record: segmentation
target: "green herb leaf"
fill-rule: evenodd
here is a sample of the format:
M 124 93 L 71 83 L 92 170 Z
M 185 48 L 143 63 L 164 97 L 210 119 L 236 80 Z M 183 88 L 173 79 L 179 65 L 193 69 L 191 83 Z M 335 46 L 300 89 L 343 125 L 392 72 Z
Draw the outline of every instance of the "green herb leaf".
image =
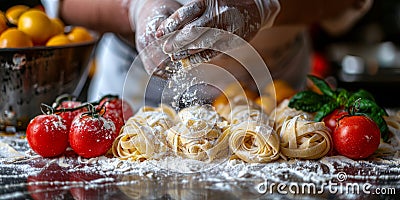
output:
M 355 113 L 371 113 L 375 115 L 382 116 L 386 116 L 388 115 L 385 109 L 381 108 L 376 102 L 370 99 L 358 98 L 358 99 L 352 102 L 349 102 L 349 106 L 347 107 L 349 111 L 350 114 Z
M 345 107 L 345 106 L 348 101 L 348 97 L 349 99 L 350 94 L 347 90 L 340 88 L 339 88 L 335 91 L 336 95 L 335 94 L 336 98 L 336 102 L 338 105 L 339 106 Z
M 322 106 L 316 113 L 315 118 L 314 116 L 314 121 L 322 121 L 323 118 L 332 112 L 337 108 L 341 106 L 336 102 L 332 102 L 334 101 L 327 103 Z
M 294 108 L 298 110 L 302 110 L 306 112 L 315 112 L 321 109 L 321 107 L 327 103 L 330 99 L 323 95 L 318 94 L 312 91 L 301 91 L 303 92 L 299 92 L 292 97 L 289 102 L 289 107 Z
M 334 92 L 328 84 L 322 79 L 318 77 L 312 75 L 308 75 L 308 77 L 316 86 L 322 93 L 330 97 L 335 98 L 335 94 Z
M 360 98 L 364 99 L 368 99 L 374 101 L 375 101 L 375 100 L 372 94 L 365 90 L 361 89 L 356 92 L 352 93 L 348 99 L 346 105 L 346 107 L 349 107 L 350 105 L 351 104 L 356 101 L 356 100 Z

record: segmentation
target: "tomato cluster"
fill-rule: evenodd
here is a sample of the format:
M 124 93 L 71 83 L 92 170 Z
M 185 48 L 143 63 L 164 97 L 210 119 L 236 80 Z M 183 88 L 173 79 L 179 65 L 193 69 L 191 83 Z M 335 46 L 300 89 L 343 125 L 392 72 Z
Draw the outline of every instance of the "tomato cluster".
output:
M 86 158 L 97 157 L 105 154 L 111 147 L 113 142 L 118 135 L 124 123 L 124 117 L 127 118 L 133 115 L 132 108 L 121 99 L 115 96 L 105 96 L 98 102 L 84 103 L 74 100 L 57 99 L 52 107 L 46 106 L 51 111 L 37 116 L 31 120 L 27 127 L 26 134 L 28 142 L 32 150 L 43 157 L 55 157 L 63 154 L 69 145 L 78 155 Z

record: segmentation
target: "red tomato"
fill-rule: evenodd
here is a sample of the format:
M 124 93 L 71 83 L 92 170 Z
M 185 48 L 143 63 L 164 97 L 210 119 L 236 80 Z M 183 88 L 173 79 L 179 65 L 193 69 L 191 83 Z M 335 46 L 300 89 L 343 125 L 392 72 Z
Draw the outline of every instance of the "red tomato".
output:
M 325 126 L 329 128 L 332 132 L 335 130 L 337 123 L 338 119 L 339 119 L 344 116 L 349 115 L 349 113 L 342 109 L 335 109 L 334 111 L 323 118 L 323 122 L 325 123 Z
M 43 157 L 54 157 L 63 154 L 68 146 L 68 129 L 65 121 L 60 116 L 53 114 L 49 115 L 39 115 L 32 119 L 28 125 L 26 131 L 26 135 L 28 143 L 32 150 Z
M 124 122 L 123 118 L 120 118 L 122 117 L 116 115 L 115 112 L 113 112 L 109 111 L 109 112 L 104 113 L 103 117 L 110 120 L 114 123 L 116 130 L 117 135 L 119 135 L 121 129 L 124 124 Z
M 340 154 L 353 159 L 361 159 L 366 158 L 373 154 L 377 149 L 380 143 L 380 132 L 379 128 L 375 122 L 365 116 L 349 116 L 342 117 L 338 122 L 338 124 L 333 133 L 333 141 L 335 150 Z
M 75 117 L 76 116 L 81 113 L 87 110 L 86 108 L 84 108 L 74 111 L 69 111 L 63 112 L 59 114 L 62 118 L 66 120 L 68 129 L 69 129 L 70 126 L 72 122 Z M 63 108 L 75 108 L 79 106 L 81 106 L 81 102 L 77 101 L 64 101 L 56 108 L 59 110 Z
M 95 117 L 88 115 L 78 115 L 74 119 L 70 128 L 69 137 L 70 145 L 73 150 L 79 155 L 85 158 L 90 158 L 100 156 L 105 154 L 111 147 L 113 142 L 118 135 L 116 132 L 116 128 L 113 122 L 109 119 L 99 116 Z
M 104 104 L 105 110 L 105 112 L 111 112 L 118 116 L 120 116 L 125 122 L 129 117 L 133 116 L 133 110 L 130 105 L 126 102 L 119 98 L 104 98 L 100 103 L 98 107 L 101 108 Z

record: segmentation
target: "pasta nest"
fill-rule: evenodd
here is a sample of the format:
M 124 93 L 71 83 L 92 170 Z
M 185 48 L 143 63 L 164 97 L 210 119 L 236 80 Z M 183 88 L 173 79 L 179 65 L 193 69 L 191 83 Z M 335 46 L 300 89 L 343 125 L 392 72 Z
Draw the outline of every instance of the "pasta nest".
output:
M 175 124 L 176 112 L 170 106 L 162 105 L 156 108 L 150 107 L 142 107 L 135 115 L 128 119 L 128 120 L 122 128 L 119 136 L 114 140 L 112 148 L 113 155 L 122 159 L 142 160 L 149 159 L 156 159 L 166 153 L 168 148 L 166 144 L 166 131 Z
M 217 158 L 220 158 L 228 153 L 227 135 L 225 133 L 226 125 L 215 111 L 211 105 L 196 105 L 181 110 L 178 114 L 180 121 L 173 127 L 168 130 L 166 134 L 168 144 L 172 149 L 175 154 L 187 158 L 205 161 L 211 161 Z
M 309 119 L 304 115 L 297 115 L 290 119 L 285 121 L 282 126 L 279 133 L 281 141 L 280 142 L 281 154 L 285 157 L 307 159 L 316 159 L 320 158 L 324 156 L 332 150 L 332 140 L 330 130 L 325 126 L 324 122 L 316 122 Z
M 280 149 L 279 142 L 279 137 L 272 128 L 264 124 L 254 121 L 246 121 L 231 127 L 230 130 L 229 146 L 233 154 L 232 159 L 238 158 L 246 162 L 253 163 L 263 163 L 270 162 L 279 158 L 279 153 Z

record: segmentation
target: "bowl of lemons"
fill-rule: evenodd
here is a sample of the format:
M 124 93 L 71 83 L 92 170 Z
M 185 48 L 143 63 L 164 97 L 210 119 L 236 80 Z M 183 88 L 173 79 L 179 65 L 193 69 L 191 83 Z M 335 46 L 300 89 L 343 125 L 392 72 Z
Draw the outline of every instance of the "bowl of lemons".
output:
M 43 9 L 30 7 L 23 5 L 15 5 L 0 13 L 0 75 L 1 79 L 0 88 L 0 131 L 9 130 L 16 131 L 25 129 L 29 121 L 35 116 L 41 112 L 40 107 L 41 103 L 50 104 L 60 94 L 67 93 L 79 96 L 87 77 L 89 71 L 89 67 L 98 38 L 96 33 L 83 27 L 79 27 L 65 26 L 62 20 L 58 18 L 50 18 Z

